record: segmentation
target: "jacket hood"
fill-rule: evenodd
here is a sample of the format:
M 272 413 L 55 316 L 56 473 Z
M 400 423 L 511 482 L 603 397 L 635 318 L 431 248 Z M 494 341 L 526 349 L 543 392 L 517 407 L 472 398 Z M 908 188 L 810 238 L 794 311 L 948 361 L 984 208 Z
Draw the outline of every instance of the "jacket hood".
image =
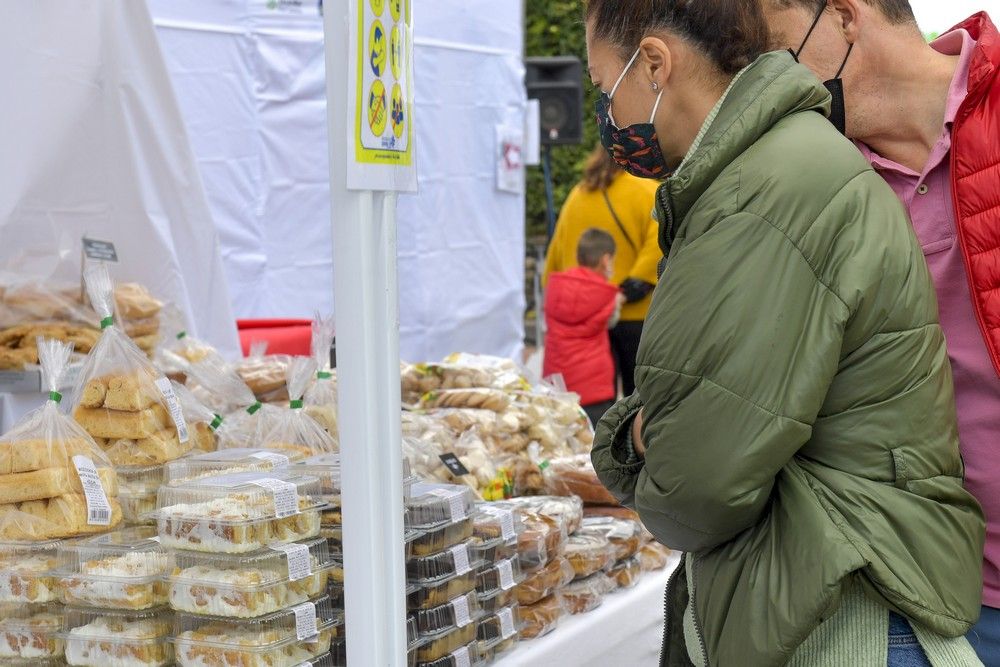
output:
M 593 318 L 609 308 L 609 303 L 616 295 L 618 288 L 590 269 L 579 267 L 551 275 L 548 288 L 550 297 L 546 307 L 546 316 L 567 325 L 579 325 Z

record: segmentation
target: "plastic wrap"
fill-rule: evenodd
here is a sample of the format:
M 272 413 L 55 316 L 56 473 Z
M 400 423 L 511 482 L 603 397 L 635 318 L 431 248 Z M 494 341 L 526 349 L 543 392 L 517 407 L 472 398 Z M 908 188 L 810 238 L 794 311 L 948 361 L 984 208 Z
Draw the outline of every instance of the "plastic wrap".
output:
M 287 355 L 266 355 L 267 341 L 255 341 L 251 345 L 250 355 L 240 361 L 234 366 L 234 370 L 253 392 L 258 400 L 265 402 L 283 402 L 289 400 L 288 389 L 286 383 L 287 367 L 292 358 Z
M 122 520 L 121 506 L 118 501 L 118 481 L 109 458 L 82 427 L 60 412 L 58 406 L 62 398 L 57 390 L 71 353 L 71 346 L 52 340 L 38 340 L 37 345 L 42 365 L 42 379 L 50 397 L 45 405 L 26 416 L 8 433 L 0 437 L 0 540 L 19 541 L 39 541 L 102 532 L 117 526 Z
M 529 574 L 516 588 L 517 602 L 522 605 L 531 605 L 536 603 L 571 582 L 575 576 L 574 568 L 567 559 L 561 556 L 554 559 L 541 569 Z
M 673 550 L 656 542 L 650 542 L 642 546 L 639 550 L 637 556 L 644 572 L 660 570 L 666 567 Z
M 550 460 L 544 472 L 548 494 L 560 496 L 579 496 L 586 505 L 618 505 L 617 501 L 607 490 L 598 478 L 588 453 L 574 456 Z
M 167 589 L 163 577 L 173 569 L 174 556 L 163 548 L 156 539 L 156 531 L 150 526 L 119 531 L 83 540 L 64 544 L 60 550 L 60 573 L 62 597 L 65 604 L 115 609 L 138 610 L 159 606 L 167 603 Z
M 215 413 L 202 403 L 187 387 L 176 382 L 171 382 L 172 386 L 180 404 L 189 428 L 189 432 L 193 442 L 193 451 L 209 452 L 217 450 L 217 439 L 216 432 L 224 422 L 223 416 Z
M 565 609 L 561 598 L 557 595 L 551 595 L 531 605 L 519 605 L 518 610 L 518 619 L 521 625 L 519 632 L 521 640 L 528 640 L 543 636 L 554 630 L 565 613 Z
M 60 637 L 64 622 L 62 606 L 55 604 L 5 604 L 0 604 L 0 662 L 6 665 L 62 664 L 61 658 L 64 654 L 64 640 Z
M 402 393 L 403 403 L 409 405 L 417 404 L 423 396 L 431 392 L 455 389 L 488 388 L 492 387 L 492 377 L 487 371 L 473 367 L 442 363 L 407 364 L 401 371 Z
M 304 357 L 293 357 L 287 368 L 287 382 L 290 399 L 289 408 L 280 410 L 270 431 L 264 433 L 261 443 L 264 448 L 275 451 L 299 453 L 306 457 L 321 454 L 338 452 L 338 443 L 316 421 L 303 412 L 302 394 L 314 375 L 316 366 L 312 359 Z
M 605 535 L 594 533 L 576 533 L 569 537 L 566 544 L 565 556 L 570 562 L 573 568 L 577 579 L 587 578 L 594 574 L 609 569 L 615 561 L 616 549 Z
M 511 405 L 511 399 L 507 392 L 500 390 L 484 388 L 473 388 L 469 389 L 448 389 L 430 392 L 422 396 L 419 405 L 421 409 L 455 408 L 478 409 L 490 410 L 499 413 L 504 411 Z
M 457 353 L 448 356 L 445 360 L 446 363 L 468 368 L 481 370 L 490 376 L 489 387 L 507 390 L 528 390 L 531 386 L 527 378 L 528 372 L 511 359 L 486 355 L 463 353 Z
M 80 667 L 158 667 L 172 664 L 173 652 L 168 640 L 171 630 L 170 611 L 159 609 L 140 611 L 130 611 L 76 607 L 66 607 L 64 627 L 61 637 L 65 642 L 65 655 L 67 664 Z
M 512 507 L 550 517 L 564 522 L 568 533 L 572 534 L 578 530 L 582 522 L 583 516 L 583 503 L 578 497 L 546 496 L 513 498 L 502 503 L 503 506 Z
M 603 602 L 605 595 L 616 589 L 618 585 L 604 573 L 598 573 L 589 577 L 572 582 L 561 589 L 559 593 L 567 612 L 574 615 L 588 612 L 598 607 Z
M 343 620 L 341 614 L 332 608 L 329 598 L 324 596 L 296 606 L 253 619 L 242 620 L 208 617 L 179 613 L 175 615 L 173 641 L 178 665 L 185 667 L 293 667 L 329 652 L 333 637 L 341 634 Z
M 180 552 L 176 553 L 176 565 L 168 581 L 170 607 L 179 612 L 235 618 L 252 618 L 275 612 L 320 596 L 327 590 L 332 571 L 341 566 L 329 553 L 325 539 L 319 538 L 277 548 L 271 548 L 239 555 Z
M 183 459 L 171 462 L 164 466 L 164 483 L 173 486 L 203 478 L 227 473 L 250 472 L 267 472 L 285 469 L 294 462 L 302 460 L 300 456 L 251 448 L 233 448 L 216 451 L 194 454 Z
M 517 604 L 509 607 L 502 608 L 480 620 L 477 630 L 477 637 L 483 650 L 495 649 L 505 642 L 516 639 L 520 623 Z
M 58 600 L 61 582 L 55 571 L 59 563 L 58 552 L 62 540 L 52 540 L 41 542 L 0 542 L 0 604 L 46 603 Z
M 157 371 L 143 352 L 115 323 L 112 315 L 113 294 L 106 266 L 101 263 L 87 266 L 85 276 L 91 301 L 101 320 L 102 332 L 100 339 L 85 361 L 74 393 L 74 418 L 104 449 L 112 463 L 117 466 L 153 465 L 176 459 L 190 451 L 193 445 L 182 410 L 168 379 Z
M 635 521 L 618 519 L 607 517 L 585 517 L 579 530 L 579 534 L 598 535 L 606 537 L 611 543 L 614 548 L 614 559 L 618 561 L 633 557 L 641 545 L 642 526 Z
M 234 370 L 230 368 L 218 357 L 211 356 L 191 366 L 191 372 L 197 383 L 207 391 L 218 403 L 226 408 L 225 420 L 217 432 L 219 449 L 259 447 L 265 433 L 273 428 L 280 409 L 274 406 L 258 402 L 253 392 Z
M 306 413 L 320 424 L 334 440 L 338 440 L 337 411 L 337 379 L 335 370 L 331 366 L 331 350 L 335 335 L 334 318 L 331 316 L 324 318 L 317 313 L 312 322 L 312 337 L 311 346 L 312 356 L 317 366 L 315 381 L 309 385 L 303 397 Z
M 618 587 L 624 589 L 633 587 L 637 582 L 642 573 L 642 566 L 637 555 L 616 563 L 608 573 L 608 576 L 612 578 Z

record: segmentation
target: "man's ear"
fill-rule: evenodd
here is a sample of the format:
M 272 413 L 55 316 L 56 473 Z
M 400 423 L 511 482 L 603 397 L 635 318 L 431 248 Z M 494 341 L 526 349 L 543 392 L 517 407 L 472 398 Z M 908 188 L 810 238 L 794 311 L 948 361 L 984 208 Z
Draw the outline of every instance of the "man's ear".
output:
M 640 44 L 640 58 L 637 64 L 640 75 L 650 90 L 660 90 L 665 87 L 672 71 L 673 59 L 669 47 L 663 39 L 656 37 L 645 37 Z M 654 82 L 658 88 L 653 89 Z
M 864 17 L 868 16 L 870 12 L 878 12 L 876 8 L 866 4 L 861 0 L 830 0 L 830 6 L 836 15 L 836 26 L 842 33 L 849 44 L 856 44 L 860 31 L 860 26 Z

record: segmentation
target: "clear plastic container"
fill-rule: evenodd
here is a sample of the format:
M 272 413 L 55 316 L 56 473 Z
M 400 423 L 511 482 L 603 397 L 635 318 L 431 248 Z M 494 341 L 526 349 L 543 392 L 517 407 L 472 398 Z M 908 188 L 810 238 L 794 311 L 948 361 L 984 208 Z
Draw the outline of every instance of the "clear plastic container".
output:
M 64 653 L 64 643 L 60 635 L 63 628 L 63 608 L 57 604 L 0 604 L 0 663 L 5 665 L 15 663 L 26 664 L 41 661 L 61 659 Z
M 479 605 L 477 594 L 473 591 L 459 596 L 440 606 L 417 611 L 415 615 L 421 636 L 435 635 L 455 629 L 460 629 L 480 618 L 483 613 Z
M 412 552 L 414 556 L 424 556 L 436 553 L 472 538 L 474 531 L 474 523 L 471 516 L 457 521 L 424 529 L 414 542 Z
M 128 526 L 155 525 L 155 513 L 157 505 L 157 492 L 136 495 L 123 493 L 117 497 L 121 506 L 123 522 Z
M 115 468 L 119 483 L 119 494 L 142 495 L 154 494 L 164 482 L 165 466 L 161 464 L 149 466 L 119 466 Z
M 62 584 L 62 599 L 65 604 L 115 609 L 142 610 L 165 604 L 167 600 L 167 588 L 162 576 L 170 573 L 174 566 L 174 556 L 159 544 L 154 527 L 137 527 L 118 531 L 64 544 L 60 551 L 61 564 L 59 574 Z
M 44 603 L 59 600 L 59 579 L 52 573 L 58 566 L 58 551 L 61 540 L 51 540 L 42 542 L 0 542 L 0 603 Z
M 318 496 L 319 482 L 315 477 L 297 476 L 277 471 L 269 473 L 235 473 L 199 479 L 176 486 L 162 486 L 158 495 L 157 523 L 160 541 L 169 548 L 219 553 L 245 553 L 276 544 L 289 543 L 318 536 L 320 526 L 319 512 L 323 505 Z
M 408 595 L 408 608 L 412 610 L 433 608 L 457 597 L 476 590 L 477 573 L 471 570 L 465 574 L 455 575 L 439 582 L 417 587 L 415 591 Z
M 330 652 L 332 639 L 342 633 L 342 614 L 333 609 L 329 598 L 324 597 L 254 619 L 240 620 L 179 613 L 175 616 L 173 640 L 177 664 L 186 667 L 293 667 Z
M 431 555 L 410 559 L 406 564 L 407 580 L 422 585 L 439 582 L 450 577 L 470 572 L 483 565 L 482 561 L 475 559 L 472 549 L 473 544 L 472 539 Z
M 334 568 L 342 572 L 340 565 L 329 553 L 325 539 L 316 539 L 239 555 L 180 552 L 176 553 L 176 565 L 169 579 L 169 603 L 174 611 L 231 618 L 252 618 L 268 614 L 318 597 L 326 593 Z
M 406 500 L 410 513 L 411 526 L 417 528 L 430 528 L 459 521 L 471 516 L 475 497 L 473 490 L 465 486 L 442 484 L 416 483 L 411 489 L 412 496 Z
M 479 595 L 480 604 L 486 614 L 491 614 L 495 613 L 504 607 L 513 606 L 517 601 L 516 588 L 511 590 L 501 591 L 497 591 L 492 594 L 483 595 Z
M 417 649 L 417 663 L 431 663 L 446 657 L 454 651 L 468 645 L 476 640 L 476 624 L 469 624 L 461 628 L 444 632 L 437 635 L 425 637 Z
M 568 535 L 578 530 L 582 522 L 583 516 L 583 502 L 578 496 L 532 496 L 515 498 L 499 502 L 500 506 L 515 508 L 560 520 L 565 524 Z
M 479 503 L 474 518 L 474 526 L 473 533 L 477 543 L 477 547 L 480 557 L 487 562 L 493 562 L 505 559 L 517 553 L 518 536 L 525 531 L 524 525 L 518 513 L 510 509 L 495 507 L 488 503 Z
M 492 649 L 503 643 L 516 638 L 520 624 L 517 605 L 499 609 L 496 613 L 483 617 L 479 622 L 477 628 L 477 636 L 481 648 L 487 650 Z
M 163 608 L 141 611 L 110 610 L 81 607 L 65 607 L 64 629 L 61 635 L 65 642 L 65 655 L 67 664 L 82 667 L 156 667 L 173 664 L 173 650 L 168 640 L 171 630 L 171 613 Z
M 164 483 L 174 485 L 206 477 L 229 473 L 250 472 L 269 472 L 286 468 L 292 463 L 302 460 L 302 455 L 292 452 L 277 452 L 263 449 L 247 448 L 231 448 L 189 456 L 166 464 L 164 474 Z
M 307 660 L 297 664 L 295 667 L 335 667 L 337 663 L 334 660 L 332 653 L 328 652 L 318 657 Z
M 481 597 L 492 597 L 501 592 L 512 590 L 525 579 L 521 570 L 519 558 L 511 557 L 497 562 L 480 570 L 476 579 L 476 589 Z
M 566 544 L 565 555 L 573 567 L 577 579 L 583 579 L 601 571 L 607 570 L 614 564 L 616 549 L 604 534 L 598 533 L 577 533 L 569 537 Z
M 461 646 L 448 654 L 436 660 L 430 661 L 418 661 L 415 667 L 471 667 L 486 664 L 478 647 L 478 643 L 474 641 L 464 646 Z

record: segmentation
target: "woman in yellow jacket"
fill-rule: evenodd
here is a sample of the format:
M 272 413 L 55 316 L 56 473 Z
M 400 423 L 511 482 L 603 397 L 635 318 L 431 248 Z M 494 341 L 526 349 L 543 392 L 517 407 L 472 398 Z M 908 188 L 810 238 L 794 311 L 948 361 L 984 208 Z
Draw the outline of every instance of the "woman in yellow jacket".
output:
M 631 395 L 634 389 L 635 358 L 643 325 L 657 278 L 657 268 L 662 255 L 658 241 L 658 226 L 652 215 L 657 182 L 633 177 L 616 166 L 602 147 L 598 146 L 588 159 L 581 182 L 574 187 L 563 206 L 547 254 L 543 286 L 551 274 L 575 267 L 577 246 L 580 238 L 587 229 L 596 228 L 606 231 L 614 237 L 617 248 L 612 282 L 620 286 L 626 298 L 619 324 L 611 332 L 611 342 L 625 396 Z

